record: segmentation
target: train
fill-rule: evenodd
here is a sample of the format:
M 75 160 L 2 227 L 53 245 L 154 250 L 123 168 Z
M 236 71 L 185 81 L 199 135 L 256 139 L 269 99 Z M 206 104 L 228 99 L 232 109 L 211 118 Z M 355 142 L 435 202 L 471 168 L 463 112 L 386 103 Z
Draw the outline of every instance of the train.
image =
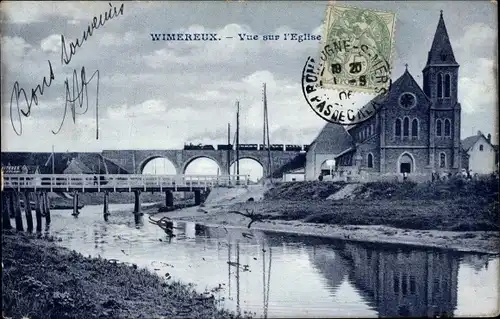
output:
M 239 150 L 258 150 L 258 144 L 239 144 Z
M 231 144 L 221 144 L 217 145 L 217 150 L 233 150 L 233 145 Z
M 214 145 L 206 145 L 200 144 L 196 145 L 190 144 L 185 144 L 184 146 L 184 150 L 214 150 L 216 149 L 212 146 Z
M 308 151 L 310 145 L 278 144 L 271 144 L 269 148 L 272 151 L 294 151 L 292 152 Z M 262 144 L 239 144 L 239 150 L 247 151 L 262 150 L 260 151 L 268 150 L 267 145 L 266 147 Z M 198 145 L 190 144 L 184 144 L 184 150 L 215 150 L 214 145 L 210 145 L 196 144 Z M 218 144 L 216 150 L 236 150 L 235 145 L 229 144 Z
M 285 145 L 285 150 L 288 151 L 300 151 L 302 150 L 302 146 L 300 145 Z

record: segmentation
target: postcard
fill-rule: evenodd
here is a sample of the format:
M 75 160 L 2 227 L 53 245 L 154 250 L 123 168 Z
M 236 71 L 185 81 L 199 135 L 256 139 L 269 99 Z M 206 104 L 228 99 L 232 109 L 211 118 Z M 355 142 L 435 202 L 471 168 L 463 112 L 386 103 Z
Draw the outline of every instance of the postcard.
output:
M 226 1 L 3 1 L 1 5 L 1 76 L 2 318 L 208 318 L 455 317 L 492 316 L 499 315 L 499 248 L 500 241 L 498 140 L 498 21 L 496 1 Z

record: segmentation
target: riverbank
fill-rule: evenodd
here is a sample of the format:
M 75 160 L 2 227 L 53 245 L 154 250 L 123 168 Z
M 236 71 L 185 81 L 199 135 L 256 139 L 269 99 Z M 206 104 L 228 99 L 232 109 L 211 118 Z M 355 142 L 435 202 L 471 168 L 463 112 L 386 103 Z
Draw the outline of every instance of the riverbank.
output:
M 161 278 L 145 269 L 141 269 L 134 265 L 126 265 L 99 258 L 91 258 L 58 246 L 53 242 L 55 238 L 13 231 L 3 231 L 2 236 L 2 288 L 3 318 L 20 318 L 25 317 L 33 319 L 42 318 L 156 318 L 240 318 L 234 314 L 217 308 L 214 295 L 197 293 L 191 286 Z
M 458 180 L 433 183 L 381 183 L 351 184 L 328 182 L 308 182 L 284 183 L 265 191 L 261 200 L 248 201 L 248 194 L 242 194 L 239 200 L 233 196 L 231 201 L 219 201 L 209 196 L 204 207 L 183 209 L 179 211 L 159 214 L 159 217 L 166 216 L 175 219 L 195 222 L 209 226 L 241 227 L 245 229 L 252 219 L 228 211 L 251 212 L 261 214 L 262 220 L 253 223 L 250 228 L 270 231 L 285 232 L 333 238 L 374 242 L 396 243 L 421 246 L 453 249 L 461 251 L 497 253 L 500 244 L 498 202 L 498 179 L 483 179 L 469 182 Z

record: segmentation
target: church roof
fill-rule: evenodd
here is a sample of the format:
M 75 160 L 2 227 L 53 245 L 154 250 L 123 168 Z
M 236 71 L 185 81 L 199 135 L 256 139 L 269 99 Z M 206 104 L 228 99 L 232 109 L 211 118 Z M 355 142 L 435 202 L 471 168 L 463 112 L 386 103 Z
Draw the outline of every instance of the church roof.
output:
M 415 91 L 418 91 L 428 102 L 432 102 L 427 95 L 423 91 L 420 86 L 413 77 L 407 68 L 404 73 L 395 81 L 391 84 L 389 95 L 395 92 L 399 92 L 403 89 L 410 87 L 412 88 L 416 88 Z M 369 108 L 369 106 L 373 101 L 382 105 L 387 98 L 381 94 L 373 99 L 364 106 L 363 105 L 362 109 Z M 362 123 L 358 123 L 360 124 L 355 124 L 346 126 L 346 130 L 348 131 Z
M 330 154 L 337 155 L 352 147 L 353 145 L 353 140 L 352 136 L 348 133 L 345 127 L 339 124 L 335 124 L 328 122 L 323 128 L 311 145 L 309 151 L 314 151 L 315 153 L 326 154 Z
M 428 53 L 428 58 L 426 66 L 432 65 L 453 64 L 458 65 L 455 59 L 453 51 L 448 34 L 444 20 L 443 15 L 441 10 L 441 13 L 437 28 L 434 37 L 430 51 Z

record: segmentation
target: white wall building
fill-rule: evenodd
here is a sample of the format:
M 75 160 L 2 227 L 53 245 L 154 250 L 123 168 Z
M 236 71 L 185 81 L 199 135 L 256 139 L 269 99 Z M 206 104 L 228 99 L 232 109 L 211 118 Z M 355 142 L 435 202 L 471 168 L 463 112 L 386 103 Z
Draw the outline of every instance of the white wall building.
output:
M 352 137 L 349 134 L 344 126 L 331 123 L 327 123 L 310 146 L 306 155 L 306 163 L 305 176 L 306 180 L 318 180 L 320 174 L 327 175 L 336 170 L 336 167 L 331 167 L 330 163 L 337 163 L 335 158 L 349 150 L 354 146 Z
M 300 168 L 284 173 L 283 176 L 283 180 L 284 182 L 303 181 L 305 180 L 305 170 L 304 168 Z
M 462 141 L 462 146 L 463 150 L 467 153 L 468 157 L 468 169 L 472 171 L 473 174 L 477 173 L 480 174 L 489 174 L 493 173 L 496 169 L 495 157 L 496 155 L 495 149 L 491 143 L 491 136 L 489 133 L 487 138 L 481 131 L 478 131 L 477 135 L 468 137 Z

